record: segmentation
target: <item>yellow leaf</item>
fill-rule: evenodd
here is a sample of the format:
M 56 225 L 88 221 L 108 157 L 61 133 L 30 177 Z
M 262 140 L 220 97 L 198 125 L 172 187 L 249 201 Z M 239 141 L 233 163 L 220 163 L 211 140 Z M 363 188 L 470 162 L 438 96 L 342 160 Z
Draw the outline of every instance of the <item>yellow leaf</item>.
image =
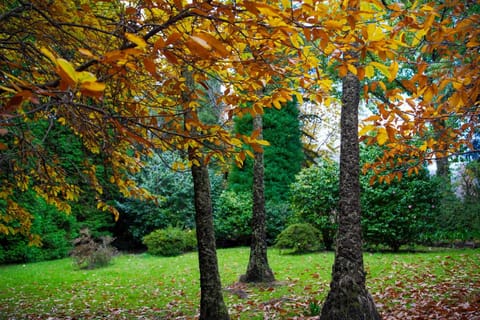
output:
M 327 20 L 324 24 L 324 25 L 327 29 L 334 30 L 338 30 L 342 29 L 345 24 L 345 20 Z
M 300 34 L 292 34 L 290 37 L 290 39 L 295 48 L 300 48 L 303 44 L 303 39 L 298 35 Z
M 379 128 L 376 136 L 378 144 L 381 145 L 385 144 L 388 140 L 388 134 L 385 128 Z
M 51 51 L 44 47 L 40 48 L 40 51 L 46 56 L 53 62 L 56 62 L 56 60 L 55 56 Z
M 77 72 L 77 78 L 78 82 L 82 83 L 85 82 L 93 82 L 97 80 L 96 76 L 93 74 L 89 72 L 84 71 L 82 72 Z
M 375 129 L 376 127 L 373 125 L 367 125 L 363 127 L 362 127 L 359 133 L 359 136 L 363 136 L 367 133 Z
M 397 62 L 395 61 L 393 61 L 389 68 L 390 76 L 389 78 L 388 76 L 388 81 L 391 82 L 395 79 L 398 72 L 399 67 Z
M 130 33 L 126 33 L 125 35 L 127 39 L 131 42 L 135 44 L 139 47 L 143 49 L 144 48 L 146 48 L 147 44 L 145 40 L 142 38 L 134 34 Z
M 60 58 L 56 60 L 56 61 L 58 68 L 57 67 L 57 72 L 62 79 L 70 85 L 72 84 L 76 84 L 77 82 L 77 73 L 75 69 L 71 63 L 64 59 Z
M 242 145 L 242 141 L 240 139 L 236 138 L 232 138 L 230 141 L 231 144 L 235 146 L 240 147 Z
M 425 152 L 427 149 L 428 145 L 427 141 L 425 141 L 422 146 L 419 147 L 419 150 Z
M 93 58 L 94 57 L 93 53 L 89 50 L 87 49 L 82 48 L 78 49 L 78 50 L 82 55 Z
M 278 99 L 273 99 L 273 100 L 272 102 L 275 108 L 280 110 L 281 109 L 281 105 Z
M 377 69 L 389 79 L 391 78 L 391 74 L 388 68 L 388 67 L 383 64 L 376 62 L 370 62 L 370 64 L 369 66 L 373 66 Z M 368 68 L 368 66 L 366 67 Z
M 260 145 L 267 146 L 271 145 L 270 144 L 267 140 L 256 140 L 256 143 Z
M 382 29 L 378 27 L 375 24 L 371 23 L 367 26 L 368 41 L 372 41 L 370 42 L 377 41 L 382 41 L 384 38 L 385 37 Z
M 374 76 L 374 68 L 370 65 L 369 65 L 365 67 L 365 76 L 370 79 Z
M 297 99 L 299 105 L 303 105 L 303 97 L 301 93 L 300 92 L 296 92 L 294 93 Z
M 350 64 L 347 64 L 348 72 L 349 70 L 352 74 L 357 75 L 357 69 L 354 65 Z
M 412 44 L 411 44 L 413 47 L 417 45 L 422 39 L 425 35 L 427 31 L 427 30 L 422 29 L 418 31 L 417 31 L 412 41 Z

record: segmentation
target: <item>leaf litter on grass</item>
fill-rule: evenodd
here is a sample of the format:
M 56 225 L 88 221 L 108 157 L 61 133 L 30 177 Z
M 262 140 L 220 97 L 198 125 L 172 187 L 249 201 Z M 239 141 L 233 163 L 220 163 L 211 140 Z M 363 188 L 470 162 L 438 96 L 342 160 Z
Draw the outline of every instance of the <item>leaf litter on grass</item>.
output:
M 177 276 L 159 278 L 155 281 L 145 282 L 129 278 L 121 280 L 117 276 L 106 279 L 105 274 L 90 282 L 81 281 L 75 286 L 43 287 L 33 296 L 28 291 L 34 289 L 35 282 L 15 287 L 5 287 L 0 291 L 7 290 L 12 292 L 0 304 L 0 319 L 52 320 L 63 319 L 138 319 L 165 319 L 192 320 L 198 318 L 199 292 L 192 287 L 198 288 L 198 280 L 184 279 L 185 273 L 180 272 Z M 467 256 L 456 252 L 451 256 L 430 254 L 396 255 L 366 255 L 367 282 L 384 320 L 439 319 L 480 320 L 480 276 L 479 271 L 480 251 L 471 251 Z M 318 313 L 328 290 L 330 280 L 320 265 L 313 267 L 310 263 L 309 268 L 297 268 L 286 272 L 277 266 L 280 281 L 273 285 L 250 285 L 234 283 L 225 287 L 225 296 L 232 320 L 237 319 L 318 319 Z M 236 267 L 227 271 L 236 275 L 225 275 L 233 280 L 238 272 Z M 312 259 L 324 259 L 320 255 Z
M 449 256 L 443 257 L 435 257 L 434 262 L 410 263 L 404 263 L 393 273 L 381 278 L 374 279 L 370 282 L 377 283 L 378 290 L 371 290 L 373 296 L 379 310 L 385 320 L 441 319 L 470 320 L 480 320 L 480 270 L 478 269 L 480 254 L 475 254 L 476 259 L 461 254 L 456 261 Z M 390 283 L 382 287 L 382 284 Z

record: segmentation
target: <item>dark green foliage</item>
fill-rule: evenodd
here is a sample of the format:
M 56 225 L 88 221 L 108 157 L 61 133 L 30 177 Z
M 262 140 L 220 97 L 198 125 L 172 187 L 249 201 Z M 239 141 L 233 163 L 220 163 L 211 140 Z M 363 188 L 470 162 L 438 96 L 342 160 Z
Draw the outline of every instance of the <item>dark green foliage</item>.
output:
M 217 202 L 217 206 L 215 212 L 215 232 L 217 241 L 220 246 L 245 245 L 249 243 L 251 235 L 252 203 L 252 197 L 251 193 L 241 192 L 236 192 L 225 190 L 220 196 Z
M 291 101 L 284 105 L 281 110 L 270 108 L 266 108 L 263 118 L 263 138 L 268 141 L 271 145 L 264 148 L 264 165 L 265 197 L 266 201 L 272 200 L 277 202 L 284 201 L 288 202 L 289 196 L 289 184 L 294 181 L 295 174 L 300 171 L 303 160 L 303 151 L 301 141 L 301 135 L 300 126 L 298 118 L 299 112 L 295 101 Z M 231 171 L 228 178 L 228 189 L 238 192 L 242 191 L 251 193 L 253 177 L 252 169 L 253 159 L 247 158 L 242 169 L 234 166 Z M 235 126 L 235 131 L 244 134 L 250 134 L 252 130 L 252 117 L 248 115 L 240 119 L 236 119 Z
M 321 245 L 321 238 L 318 229 L 307 223 L 301 224 L 293 224 L 289 226 L 283 231 L 279 235 L 276 240 L 275 247 L 281 249 L 288 249 L 292 253 L 304 253 L 319 250 Z
M 147 247 L 150 254 L 164 256 L 177 256 L 185 252 L 190 251 L 196 248 L 196 240 L 195 233 L 190 230 L 183 230 L 178 228 L 168 227 L 170 228 L 156 230 L 142 238 L 143 242 Z
M 369 172 L 361 177 L 362 224 L 364 240 L 370 245 L 378 245 L 383 244 L 388 246 L 396 252 L 402 245 L 418 243 L 425 239 L 432 230 L 433 218 L 436 214 L 440 197 L 437 180 L 431 177 L 425 167 L 417 175 L 405 176 L 400 180 L 394 179 L 390 184 L 382 183 L 376 183 L 370 186 L 369 181 L 373 173 Z M 363 149 L 363 160 L 366 161 L 382 150 L 369 147 L 368 151 Z
M 117 252 L 115 248 L 110 245 L 114 239 L 109 236 L 104 236 L 95 239 L 90 233 L 88 229 L 82 229 L 80 232 L 80 236 L 73 241 L 74 247 L 71 253 L 77 267 L 81 269 L 94 269 L 108 266 Z
M 79 186 L 83 191 L 78 202 L 70 203 L 72 210 L 70 215 L 58 211 L 55 207 L 46 204 L 44 200 L 35 195 L 33 191 L 18 194 L 16 200 L 21 206 L 26 208 L 34 217 L 31 232 L 40 236 L 43 245 L 39 247 L 28 246 L 27 240 L 19 235 L 0 235 L 0 263 L 37 261 L 62 258 L 67 256 L 72 247 L 71 241 L 75 238 L 80 228 L 89 228 L 94 236 L 110 235 L 113 224 L 113 216 L 96 208 L 96 197 L 98 196 L 88 183 L 88 178 L 83 171 L 85 161 L 96 165 L 97 179 L 103 187 L 102 198 L 106 201 L 116 196 L 114 189 L 107 181 L 107 173 L 103 164 L 109 162 L 99 156 L 92 154 L 83 146 L 80 138 L 67 128 L 60 125 L 53 119 L 32 123 L 32 129 L 36 136 L 42 137 L 41 141 L 33 140 L 33 144 L 40 145 L 46 156 L 46 161 L 55 161 L 59 171 L 63 171 L 67 174 L 69 183 Z M 0 170 L 0 178 L 8 179 L 8 170 Z M 0 212 L 2 209 L 2 204 L 0 204 Z
M 180 160 L 180 158 L 171 153 L 162 153 L 147 160 L 145 169 L 134 177 L 138 185 L 146 189 L 151 193 L 158 196 L 158 200 L 149 202 L 133 199 L 124 199 L 117 201 L 116 205 L 120 209 L 121 213 L 120 219 L 116 227 L 117 234 L 122 236 L 119 240 L 123 240 L 134 246 L 140 245 L 144 236 L 155 230 L 175 226 L 182 228 L 194 228 L 193 184 L 190 171 L 175 171 L 171 169 L 173 163 Z
M 267 236 L 267 240 L 270 244 L 281 231 L 285 229 L 292 214 L 290 208 L 288 199 L 290 195 L 289 186 L 293 181 L 296 173 L 300 170 L 304 157 L 300 138 L 301 134 L 298 117 L 299 112 L 295 100 L 283 106 L 281 110 L 266 108 L 263 117 L 263 138 L 271 144 L 264 148 L 264 186 Z M 251 198 L 253 178 L 253 159 L 247 157 L 242 168 L 234 166 L 228 174 L 228 190 L 234 192 L 227 197 L 231 198 L 235 196 L 241 198 L 241 201 L 231 201 L 228 208 L 223 203 L 215 206 L 216 216 L 217 238 L 220 244 L 227 243 L 232 244 L 243 244 L 250 239 L 251 199 L 248 203 L 244 200 L 246 193 Z M 244 134 L 250 134 L 252 130 L 252 117 L 248 115 L 235 121 L 235 131 Z M 243 223 L 239 231 L 235 231 L 236 224 Z M 235 204 L 243 206 L 234 208 Z M 224 239 L 223 234 L 230 237 Z M 239 217 L 233 217 L 236 213 Z M 228 225 L 223 226 L 224 222 Z M 240 242 L 235 243 L 236 239 Z
M 31 262 L 63 258 L 67 256 L 72 247 L 71 242 L 75 235 L 76 231 L 76 222 L 74 217 L 58 211 L 55 207 L 49 205 L 42 199 L 34 195 L 34 192 L 28 192 L 18 196 L 17 200 L 21 203 L 33 214 L 34 218 L 32 226 L 32 233 L 41 235 L 42 243 L 42 247 L 28 246 L 28 240 L 19 235 L 0 235 L 0 263 L 8 263 Z M 0 213 L 4 208 L 0 202 Z
M 317 228 L 321 232 L 326 249 L 331 250 L 333 245 L 336 229 L 337 229 L 335 215 L 338 209 L 339 193 L 338 185 L 339 175 L 339 169 L 337 164 L 330 160 L 324 160 L 318 165 L 314 165 L 308 168 L 304 168 L 301 172 L 296 175 L 295 182 L 291 184 L 291 203 L 294 214 L 294 221 L 309 223 Z
M 439 242 L 467 241 L 476 240 L 480 240 L 480 161 L 475 160 L 467 164 L 457 165 L 457 173 L 453 185 L 441 178 L 442 188 L 442 198 L 439 207 L 439 211 L 435 218 L 435 229 L 432 234 L 432 242 Z
M 268 244 L 273 244 L 278 235 L 285 229 L 292 217 L 292 212 L 289 203 L 283 201 L 279 202 L 273 201 L 267 201 L 265 206 L 266 214 L 266 226 L 267 240 L 266 238 Z

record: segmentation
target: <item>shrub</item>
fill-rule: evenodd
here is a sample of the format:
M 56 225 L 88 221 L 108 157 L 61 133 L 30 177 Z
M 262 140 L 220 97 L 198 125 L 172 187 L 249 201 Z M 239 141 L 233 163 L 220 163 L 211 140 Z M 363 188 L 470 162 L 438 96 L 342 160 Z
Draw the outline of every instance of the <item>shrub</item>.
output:
M 82 229 L 80 232 L 80 236 L 73 241 L 74 247 L 70 255 L 75 259 L 75 264 L 81 269 L 93 269 L 107 266 L 117 252 L 115 248 L 111 246 L 114 238 L 107 236 L 103 236 L 95 240 L 91 235 L 89 229 Z
M 416 175 L 403 177 L 400 181 L 396 179 L 389 184 L 381 184 L 377 183 L 370 185 L 368 181 L 369 175 L 362 177 L 362 220 L 363 236 L 369 246 L 387 245 L 394 251 L 398 251 L 402 245 L 409 245 L 418 243 L 424 239 L 429 230 L 432 218 L 435 214 L 439 196 L 435 180 L 431 178 L 426 170 L 422 170 Z
M 295 182 L 291 184 L 291 204 L 292 208 L 295 213 L 294 222 L 301 223 L 309 223 L 321 232 L 324 243 L 327 250 L 332 250 L 337 227 L 336 216 L 339 198 L 338 180 L 339 178 L 339 169 L 338 164 L 328 160 L 323 160 L 320 164 L 303 169 L 296 176 Z
M 304 253 L 319 250 L 321 245 L 321 240 L 319 231 L 311 225 L 306 223 L 300 224 L 293 224 L 289 226 L 283 231 L 279 235 L 276 240 L 275 248 L 284 249 L 289 249 L 293 253 Z
M 196 239 L 195 232 L 190 230 L 186 231 L 179 228 L 168 227 L 170 228 L 156 230 L 143 237 L 143 242 L 147 247 L 149 253 L 153 255 L 170 256 L 176 256 L 196 248 Z
M 217 207 L 215 211 L 215 230 L 217 241 L 220 246 L 245 245 L 249 243 L 251 236 L 252 203 L 252 197 L 251 193 L 243 192 L 224 191 L 220 196 L 217 202 Z

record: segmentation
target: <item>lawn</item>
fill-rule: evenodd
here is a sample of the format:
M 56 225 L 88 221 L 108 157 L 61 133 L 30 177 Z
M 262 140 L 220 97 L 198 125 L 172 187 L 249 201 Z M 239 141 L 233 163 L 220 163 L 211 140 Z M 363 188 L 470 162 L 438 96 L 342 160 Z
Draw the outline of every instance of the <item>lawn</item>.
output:
M 106 268 L 93 270 L 76 270 L 70 259 L 18 265 L 0 266 L 0 319 L 193 319 L 198 312 L 199 296 L 199 279 L 196 252 L 172 258 L 154 257 L 146 254 L 134 255 L 123 254 L 115 258 L 113 263 Z M 365 264 L 368 275 L 367 284 L 384 319 L 464 319 L 480 319 L 480 249 L 444 250 L 435 249 L 414 253 L 365 253 Z M 276 250 L 269 250 L 269 261 L 278 281 L 272 286 L 242 285 L 235 283 L 240 274 L 245 271 L 248 260 L 248 248 L 219 249 L 218 254 L 225 299 L 233 319 L 308 319 L 317 312 L 328 290 L 333 253 L 315 253 L 303 255 L 282 255 Z

